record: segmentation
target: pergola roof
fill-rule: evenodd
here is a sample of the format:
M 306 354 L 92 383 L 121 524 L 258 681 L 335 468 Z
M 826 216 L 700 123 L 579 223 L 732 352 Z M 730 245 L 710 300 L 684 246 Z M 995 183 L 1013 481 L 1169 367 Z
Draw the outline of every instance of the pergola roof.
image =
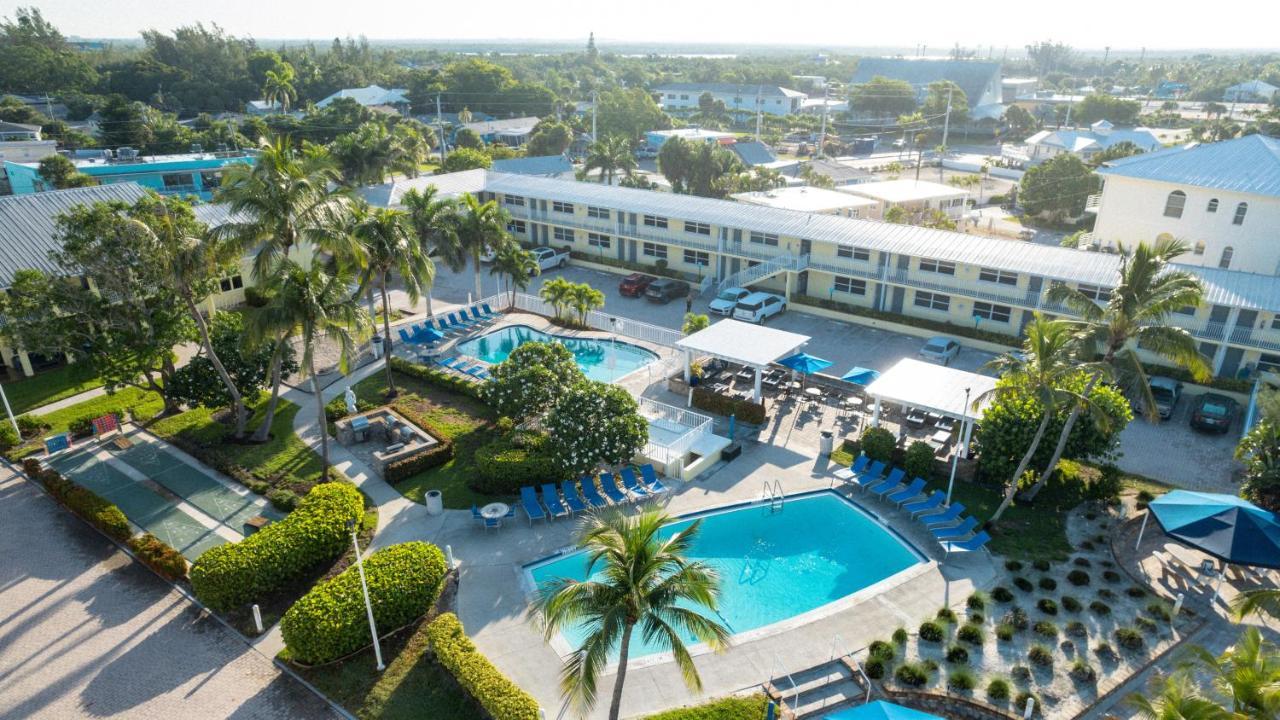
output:
M 977 420 L 982 417 L 986 403 L 976 409 L 965 407 L 966 387 L 970 389 L 969 396 L 971 402 L 995 387 L 996 378 L 912 359 L 905 357 L 865 388 L 867 395 L 879 399 L 931 411 L 957 419 L 967 418 Z
M 792 354 L 810 340 L 808 336 L 730 319 L 724 319 L 676 342 L 676 347 L 695 353 L 704 354 L 763 370 L 772 362 Z

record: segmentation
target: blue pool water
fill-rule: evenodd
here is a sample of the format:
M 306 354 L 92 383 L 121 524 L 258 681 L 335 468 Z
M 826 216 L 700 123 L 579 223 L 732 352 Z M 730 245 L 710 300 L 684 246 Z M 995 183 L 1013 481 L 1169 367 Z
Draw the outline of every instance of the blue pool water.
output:
M 734 634 L 748 632 L 810 611 L 859 591 L 923 561 L 920 554 L 870 516 L 833 492 L 825 492 L 788 498 L 782 511 L 772 514 L 767 507 L 752 506 L 706 515 L 692 545 L 691 557 L 715 567 L 721 578 L 720 614 Z M 540 584 L 559 577 L 587 579 L 586 556 L 580 552 L 527 567 L 533 583 Z M 662 648 L 645 642 L 638 633 L 632 637 L 631 657 L 640 657 L 662 652 Z M 578 647 L 585 633 L 582 626 L 565 628 L 563 634 L 570 647 Z M 663 534 L 667 537 L 694 522 L 695 517 L 668 525 Z
M 516 347 L 529 342 L 559 342 L 572 352 L 579 366 L 589 379 L 604 382 L 611 382 L 656 360 L 658 356 L 653 352 L 629 343 L 606 340 L 571 338 L 553 335 L 522 325 L 511 325 L 459 343 L 457 349 L 460 354 L 470 356 L 491 364 L 496 364 L 505 360 Z

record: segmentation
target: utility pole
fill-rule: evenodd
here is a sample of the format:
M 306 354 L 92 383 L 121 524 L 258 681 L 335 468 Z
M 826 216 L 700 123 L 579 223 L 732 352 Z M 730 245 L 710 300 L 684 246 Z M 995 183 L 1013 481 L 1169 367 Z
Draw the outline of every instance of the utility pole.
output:
M 952 110 L 952 102 L 953 92 L 955 85 L 949 83 L 946 111 L 944 118 L 944 131 L 939 160 L 939 181 L 941 182 L 943 178 L 943 164 L 947 148 L 949 133 L 949 121 Z
M 594 90 L 592 92 L 592 127 L 591 138 L 593 143 L 598 140 L 597 129 L 597 117 L 598 95 L 598 91 Z
M 761 135 L 762 113 L 762 87 L 758 85 L 756 98 L 757 118 L 755 136 L 755 140 L 759 143 Z
M 1068 108 L 1065 119 L 1065 125 L 1070 128 L 1070 120 L 1071 114 L 1073 107 L 1073 103 L 1068 102 Z
M 446 156 L 446 143 L 442 118 L 440 93 L 436 95 L 437 125 L 440 142 L 440 155 L 441 165 L 443 166 Z
M 824 103 L 823 108 L 821 130 L 819 139 L 818 158 L 824 157 L 825 139 L 828 115 L 828 87 L 824 81 L 824 95 L 823 99 Z
M 1110 46 L 1105 46 L 1103 62 L 1102 63 L 1104 71 L 1109 58 Z

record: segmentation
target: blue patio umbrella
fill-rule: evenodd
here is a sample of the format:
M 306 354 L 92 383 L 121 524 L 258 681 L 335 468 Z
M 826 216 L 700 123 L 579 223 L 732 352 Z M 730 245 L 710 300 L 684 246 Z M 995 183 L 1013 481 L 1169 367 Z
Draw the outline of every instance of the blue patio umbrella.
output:
M 841 379 L 855 384 L 864 385 L 868 385 L 880 376 L 879 372 L 871 369 L 855 366 L 843 375 Z
M 777 361 L 782 365 L 807 375 L 816 373 L 831 366 L 833 363 L 824 359 L 809 355 L 805 353 L 799 353 Z
M 1180 490 L 1175 490 L 1149 503 L 1149 509 L 1167 535 L 1187 545 L 1198 549 L 1226 563 L 1280 569 L 1280 517 L 1236 496 Z
M 823 720 L 945 720 L 939 716 L 880 700 L 837 712 L 825 716 Z

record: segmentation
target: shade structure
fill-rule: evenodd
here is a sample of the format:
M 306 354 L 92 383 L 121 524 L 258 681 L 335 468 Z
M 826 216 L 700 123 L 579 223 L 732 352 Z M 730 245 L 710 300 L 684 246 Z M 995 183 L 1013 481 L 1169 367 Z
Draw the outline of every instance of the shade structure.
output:
M 861 385 L 868 385 L 880 376 L 879 372 L 871 369 L 855 366 L 845 373 L 841 378 L 842 380 Z
M 1194 547 L 1230 564 L 1280 568 L 1280 517 L 1233 495 L 1175 490 L 1149 503 L 1149 509 L 1167 535 L 1189 546 Z
M 837 712 L 825 716 L 824 720 L 945 720 L 939 716 L 880 700 Z
M 832 362 L 804 353 L 800 353 L 778 360 L 779 364 L 807 375 L 816 373 L 831 366 Z

